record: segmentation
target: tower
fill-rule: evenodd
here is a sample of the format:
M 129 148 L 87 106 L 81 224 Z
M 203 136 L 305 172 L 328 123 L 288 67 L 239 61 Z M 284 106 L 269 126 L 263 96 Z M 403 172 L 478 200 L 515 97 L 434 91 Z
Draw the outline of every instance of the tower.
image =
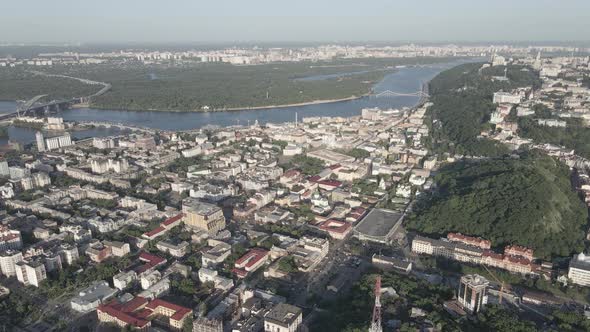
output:
M 458 293 L 458 301 L 463 308 L 472 313 L 475 313 L 481 310 L 487 303 L 488 297 L 486 291 L 489 284 L 489 281 L 480 275 L 474 274 L 472 275 L 466 275 L 461 277 Z
M 377 276 L 375 283 L 375 288 L 374 292 L 375 298 L 375 304 L 373 310 L 372 320 L 369 332 L 382 332 L 381 317 L 381 305 L 380 301 L 381 289 L 381 276 Z
M 37 131 L 36 135 L 36 139 L 37 149 L 39 152 L 43 152 L 46 150 L 44 138 L 43 134 L 39 131 Z
M 298 114 L 296 111 L 295 118 L 295 127 L 297 127 L 298 123 Z

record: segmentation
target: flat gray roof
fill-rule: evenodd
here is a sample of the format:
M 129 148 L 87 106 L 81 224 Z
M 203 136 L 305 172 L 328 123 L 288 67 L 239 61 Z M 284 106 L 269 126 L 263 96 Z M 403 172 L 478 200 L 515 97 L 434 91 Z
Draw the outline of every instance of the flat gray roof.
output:
M 370 211 L 355 227 L 355 231 L 367 236 L 376 237 L 384 237 L 388 236 L 390 232 L 403 214 L 395 211 L 375 208 Z

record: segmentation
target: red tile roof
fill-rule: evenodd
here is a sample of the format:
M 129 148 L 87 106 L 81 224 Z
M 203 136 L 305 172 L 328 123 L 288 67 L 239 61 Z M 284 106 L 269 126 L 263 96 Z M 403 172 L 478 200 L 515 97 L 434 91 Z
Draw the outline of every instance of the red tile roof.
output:
M 193 311 L 191 309 L 178 305 L 159 299 L 155 299 L 148 304 L 145 308 L 155 311 L 159 306 L 164 307 L 176 312 L 169 318 L 178 321 L 182 320 L 187 314 Z
M 182 213 L 178 215 L 168 219 L 161 223 L 162 226 L 164 227 L 174 223 L 182 219 L 183 215 Z
M 128 324 L 137 328 L 144 328 L 150 324 L 150 321 L 135 316 L 123 311 L 118 310 L 115 306 L 102 304 L 98 306 L 97 310 L 107 314 L 112 317 L 114 317 L 122 321 L 127 324 Z
M 248 268 L 251 267 L 260 261 L 260 260 L 265 259 L 269 252 L 267 250 L 261 249 L 251 249 L 250 251 L 238 259 L 235 263 L 235 267 L 245 264 L 244 268 Z
M 166 261 L 165 259 L 160 257 L 146 252 L 142 252 L 139 257 L 140 260 L 146 262 L 151 263 L 155 265 L 161 264 L 165 262 Z
M 166 230 L 164 227 L 160 226 L 148 232 L 144 233 L 144 235 L 150 238 L 155 237 L 153 236 L 160 234 L 158 233 L 163 233 L 159 235 L 163 235 L 163 234 Z

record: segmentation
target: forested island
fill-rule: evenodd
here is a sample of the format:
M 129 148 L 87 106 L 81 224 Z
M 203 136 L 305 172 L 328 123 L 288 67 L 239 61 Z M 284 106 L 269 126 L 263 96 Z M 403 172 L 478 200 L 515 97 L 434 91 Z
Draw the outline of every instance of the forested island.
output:
M 112 89 L 105 94 L 92 100 L 90 105 L 95 108 L 133 110 L 208 111 L 288 105 L 355 98 L 368 94 L 374 85 L 386 75 L 394 71 L 396 66 L 441 63 L 457 59 L 441 58 L 399 58 L 395 59 L 349 59 L 315 62 L 283 63 L 243 66 L 235 66 L 223 63 L 204 63 L 197 65 L 139 65 L 111 64 L 76 66 L 56 66 L 44 70 L 48 73 L 65 75 L 113 84 Z M 0 100 L 27 99 L 39 94 L 49 94 L 48 99 L 69 98 L 90 95 L 101 88 L 83 84 L 74 80 L 50 78 L 33 74 L 23 69 L 7 69 L 0 70 Z

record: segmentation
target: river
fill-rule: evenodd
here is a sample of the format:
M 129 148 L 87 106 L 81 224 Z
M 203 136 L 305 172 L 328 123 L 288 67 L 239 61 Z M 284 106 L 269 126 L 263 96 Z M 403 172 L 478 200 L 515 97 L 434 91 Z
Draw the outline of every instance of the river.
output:
M 66 121 L 106 121 L 165 130 L 182 130 L 197 129 L 208 125 L 223 126 L 253 124 L 256 120 L 261 124 L 290 122 L 295 120 L 296 114 L 300 120 L 305 117 L 328 116 L 338 116 L 347 117 L 360 115 L 361 109 L 370 107 L 393 108 L 412 107 L 419 101 L 420 97 L 406 96 L 396 97 L 363 97 L 359 99 L 330 103 L 288 107 L 283 107 L 253 110 L 212 112 L 182 112 L 110 110 L 87 108 L 73 109 L 62 111 L 59 115 Z M 383 80 L 375 85 L 372 89 L 377 93 L 388 90 L 400 93 L 413 93 L 421 90 L 422 85 L 444 70 L 465 62 L 464 60 L 449 63 L 415 67 L 398 68 L 394 73 L 386 75 Z M 9 138 L 26 144 L 34 141 L 35 130 L 11 127 L 9 131 Z M 112 135 L 118 133 L 117 129 L 96 128 L 91 130 L 73 131 L 71 136 L 78 138 Z M 15 102 L 0 102 L 0 114 L 9 112 L 15 108 Z M 6 144 L 7 138 L 0 138 L 0 144 Z M 308 77 L 307 80 L 322 79 L 322 77 Z

